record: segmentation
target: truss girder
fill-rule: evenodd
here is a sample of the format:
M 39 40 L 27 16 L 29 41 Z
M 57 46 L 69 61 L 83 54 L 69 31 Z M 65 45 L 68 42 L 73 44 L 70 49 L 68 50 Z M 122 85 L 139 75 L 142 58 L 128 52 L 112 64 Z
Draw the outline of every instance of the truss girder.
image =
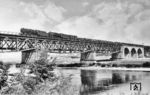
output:
M 42 49 L 42 48 L 56 51 L 54 50 L 63 51 L 80 51 L 93 50 L 95 51 L 108 53 L 115 52 L 119 51 L 121 46 L 116 44 L 103 42 L 102 43 L 90 42 L 71 41 L 55 40 L 43 38 L 39 38 L 23 37 L 19 37 L 14 35 L 13 37 L 13 35 L 9 36 L 0 34 L 0 49 L 3 50 L 3 49 L 14 50 L 19 51 L 29 49 Z

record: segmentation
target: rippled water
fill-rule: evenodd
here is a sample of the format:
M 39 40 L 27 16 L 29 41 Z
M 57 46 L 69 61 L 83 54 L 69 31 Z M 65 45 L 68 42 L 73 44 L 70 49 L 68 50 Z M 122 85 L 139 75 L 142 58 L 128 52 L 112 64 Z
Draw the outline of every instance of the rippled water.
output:
M 71 83 L 77 87 L 78 87 L 78 91 L 80 94 L 81 95 L 150 95 L 150 72 L 134 71 L 116 70 L 95 70 L 83 69 L 85 70 L 79 69 L 60 69 L 61 72 L 66 76 L 72 75 L 72 81 Z M 141 91 L 139 90 L 131 90 L 131 84 L 129 83 L 141 83 Z M 139 94 L 136 94 L 137 93 Z

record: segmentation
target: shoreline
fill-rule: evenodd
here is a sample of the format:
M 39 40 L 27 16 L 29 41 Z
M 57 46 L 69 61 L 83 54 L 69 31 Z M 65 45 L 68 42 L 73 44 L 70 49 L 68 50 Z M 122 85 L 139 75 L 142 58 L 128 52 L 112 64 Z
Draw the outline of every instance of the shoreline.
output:
M 56 64 L 57 67 L 76 68 L 92 68 L 90 67 L 94 68 L 92 67 L 97 68 L 105 68 L 109 69 L 111 68 L 115 69 L 114 68 L 116 69 L 121 68 L 126 70 L 130 69 L 129 70 L 135 69 L 133 70 L 139 70 L 137 69 L 143 70 L 150 71 L 149 68 L 150 70 L 150 58 L 144 58 L 146 59 L 131 60 L 124 60 L 126 59 L 121 60 L 105 61 L 89 62 L 91 61 L 83 62 L 76 63 L 64 64 Z
M 133 68 L 119 67 L 57 67 L 57 69 L 73 69 L 86 70 L 113 70 L 126 71 L 143 71 L 150 72 L 150 68 Z
M 150 68 L 133 68 L 119 67 L 84 67 L 86 68 L 82 67 L 78 69 L 85 70 L 116 70 L 129 71 L 149 71 L 150 73 Z

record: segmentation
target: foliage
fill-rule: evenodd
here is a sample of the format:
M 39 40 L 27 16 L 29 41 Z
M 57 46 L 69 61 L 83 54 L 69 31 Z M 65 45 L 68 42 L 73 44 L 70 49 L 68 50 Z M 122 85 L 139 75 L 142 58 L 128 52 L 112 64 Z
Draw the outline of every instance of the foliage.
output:
M 0 94 L 3 95 L 24 95 L 69 95 L 74 91 L 78 92 L 77 91 L 70 83 L 71 83 L 71 76 L 65 77 L 60 73 L 61 74 L 56 73 L 55 71 L 55 67 L 52 63 L 48 63 L 46 56 L 47 55 L 41 55 L 46 57 L 42 57 L 38 60 L 31 64 L 27 64 L 23 66 L 21 66 L 21 73 L 18 73 L 10 75 L 7 72 L 7 68 L 5 68 L 10 66 L 4 66 L 2 63 L 0 66 L 1 69 L 0 70 L 2 70 L 2 73 L 0 73 L 0 78 L 1 78 L 0 82 L 1 82 L 0 86 L 1 86 Z M 25 70 L 29 70 L 28 77 L 25 73 Z M 4 77 L 5 74 L 5 79 Z M 76 95 L 75 92 L 74 94 Z
M 143 67 L 148 67 L 146 68 L 150 67 L 150 62 L 145 62 L 144 64 L 143 62 Z

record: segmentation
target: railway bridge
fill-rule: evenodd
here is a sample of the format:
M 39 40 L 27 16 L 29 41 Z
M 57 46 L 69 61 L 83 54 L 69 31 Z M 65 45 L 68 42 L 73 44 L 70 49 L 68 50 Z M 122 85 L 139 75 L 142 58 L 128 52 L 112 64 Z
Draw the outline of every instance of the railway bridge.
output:
M 29 51 L 34 49 L 37 50 L 46 49 L 50 51 L 51 52 L 60 52 L 58 53 L 67 52 L 81 52 L 81 59 L 86 60 L 94 60 L 94 59 L 96 55 L 103 56 L 103 55 L 107 56 L 112 55 L 113 58 L 143 58 L 149 56 L 150 48 L 150 46 L 146 46 L 142 45 L 125 43 L 108 41 L 101 40 L 97 40 L 91 39 L 92 40 L 87 39 L 79 38 L 83 40 L 74 40 L 76 41 L 61 39 L 54 38 L 40 37 L 35 37 L 22 35 L 16 34 L 12 34 L 0 33 L 0 50 L 4 50 L 19 51 Z

